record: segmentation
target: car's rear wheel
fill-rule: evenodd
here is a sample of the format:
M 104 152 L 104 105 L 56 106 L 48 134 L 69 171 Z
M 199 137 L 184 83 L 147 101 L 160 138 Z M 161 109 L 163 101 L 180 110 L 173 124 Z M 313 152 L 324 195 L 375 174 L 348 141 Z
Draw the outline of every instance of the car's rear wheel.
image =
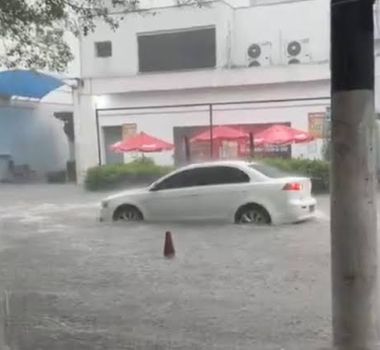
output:
M 268 225 L 272 222 L 269 214 L 266 209 L 258 205 L 254 204 L 250 204 L 242 207 L 237 211 L 235 219 L 236 223 L 241 224 L 264 225 Z
M 140 210 L 137 208 L 133 206 L 128 205 L 124 205 L 120 207 L 115 211 L 113 218 L 115 221 L 136 222 L 141 221 L 143 220 L 143 216 Z

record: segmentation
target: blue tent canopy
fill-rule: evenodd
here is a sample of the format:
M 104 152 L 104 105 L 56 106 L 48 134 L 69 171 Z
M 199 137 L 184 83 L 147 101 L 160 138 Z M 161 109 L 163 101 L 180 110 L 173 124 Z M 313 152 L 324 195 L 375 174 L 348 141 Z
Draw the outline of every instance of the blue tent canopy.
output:
M 0 96 L 12 97 L 13 96 L 29 98 L 40 99 L 52 91 L 65 84 L 64 82 L 52 76 L 34 71 L 28 70 L 12 70 L 0 72 Z

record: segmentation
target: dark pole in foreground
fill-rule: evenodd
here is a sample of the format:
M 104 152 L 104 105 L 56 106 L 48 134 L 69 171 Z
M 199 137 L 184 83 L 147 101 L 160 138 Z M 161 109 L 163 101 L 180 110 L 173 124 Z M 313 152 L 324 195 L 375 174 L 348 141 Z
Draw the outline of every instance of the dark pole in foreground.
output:
M 331 225 L 332 284 L 334 345 L 340 350 L 369 350 L 380 349 L 378 339 L 377 237 L 376 210 L 375 152 L 374 81 L 373 0 L 331 0 L 331 41 L 332 97 L 332 174 Z

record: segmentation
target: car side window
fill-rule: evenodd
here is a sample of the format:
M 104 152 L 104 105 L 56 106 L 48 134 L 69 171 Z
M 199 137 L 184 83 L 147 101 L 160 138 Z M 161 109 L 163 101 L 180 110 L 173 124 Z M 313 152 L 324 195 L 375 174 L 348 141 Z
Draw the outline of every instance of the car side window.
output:
M 210 167 L 208 170 L 209 173 L 208 176 L 209 181 L 207 185 L 233 184 L 242 183 L 246 183 L 250 181 L 249 177 L 246 173 L 239 169 L 231 167 L 225 166 L 218 166 L 216 167 Z
M 156 190 L 160 190 L 182 188 L 197 186 L 217 185 L 226 184 L 246 183 L 250 181 L 249 176 L 244 172 L 236 168 L 225 166 L 217 166 L 213 167 L 202 167 L 186 170 L 175 174 L 164 180 L 156 186 Z
M 193 169 L 189 170 L 186 170 L 175 174 L 167 178 L 161 182 L 157 184 L 156 189 L 156 190 L 160 191 L 161 190 L 172 189 L 189 187 L 194 186 L 193 182 L 194 183 L 192 175 L 193 175 Z
M 246 183 L 250 182 L 250 178 L 248 174 L 241 170 L 236 168 L 228 168 L 229 175 L 230 183 Z

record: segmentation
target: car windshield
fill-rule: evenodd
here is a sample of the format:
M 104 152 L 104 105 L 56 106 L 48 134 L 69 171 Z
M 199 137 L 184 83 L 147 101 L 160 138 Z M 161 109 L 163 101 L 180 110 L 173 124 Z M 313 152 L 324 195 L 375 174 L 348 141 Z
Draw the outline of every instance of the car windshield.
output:
M 261 163 L 253 163 L 249 164 L 249 167 L 253 169 L 270 178 L 280 178 L 289 176 L 289 173 L 287 173 L 275 167 L 271 166 Z

